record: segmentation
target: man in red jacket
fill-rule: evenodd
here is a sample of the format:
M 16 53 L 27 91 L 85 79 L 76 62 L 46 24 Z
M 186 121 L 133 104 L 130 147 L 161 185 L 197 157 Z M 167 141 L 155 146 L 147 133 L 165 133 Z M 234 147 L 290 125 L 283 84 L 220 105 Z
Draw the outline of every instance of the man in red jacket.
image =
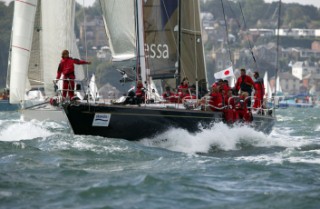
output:
M 84 64 L 90 64 L 92 63 L 87 61 L 71 58 L 73 57 L 69 57 L 69 51 L 67 50 L 63 50 L 62 53 L 62 58 L 59 65 L 57 73 L 56 79 L 63 79 L 63 91 L 62 96 L 63 94 L 63 98 L 67 97 L 67 93 L 69 97 L 71 100 L 74 96 L 74 88 L 75 84 L 74 81 L 75 77 L 74 68 L 74 64 L 79 64 L 77 65 Z
M 250 76 L 246 75 L 246 71 L 245 69 L 241 69 L 241 75 L 237 80 L 235 87 L 237 91 L 241 90 L 241 93 L 246 92 L 248 93 L 249 98 L 247 99 L 248 103 L 248 107 L 252 106 L 251 105 L 251 101 L 250 97 L 252 93 L 252 89 L 254 86 L 254 82 Z

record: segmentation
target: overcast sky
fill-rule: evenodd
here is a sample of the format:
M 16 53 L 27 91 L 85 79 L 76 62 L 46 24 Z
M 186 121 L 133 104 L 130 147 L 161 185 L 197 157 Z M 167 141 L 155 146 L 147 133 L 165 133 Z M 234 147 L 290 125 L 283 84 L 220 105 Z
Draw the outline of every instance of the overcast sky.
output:
M 283 3 L 298 3 L 306 5 L 313 5 L 319 8 L 320 8 L 320 0 L 282 0 Z M 93 4 L 95 0 L 75 0 L 78 2 L 82 4 L 84 1 L 85 5 L 86 6 L 91 5 Z M 277 1 L 279 0 L 265 0 L 265 2 L 268 2 Z M 0 0 L 0 1 L 9 2 L 13 0 L 11 0 Z

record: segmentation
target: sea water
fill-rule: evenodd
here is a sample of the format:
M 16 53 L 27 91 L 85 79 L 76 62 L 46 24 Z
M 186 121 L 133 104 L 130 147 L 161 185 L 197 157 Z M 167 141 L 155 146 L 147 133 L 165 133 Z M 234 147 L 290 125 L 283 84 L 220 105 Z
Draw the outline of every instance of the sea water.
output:
M 318 108 L 302 109 L 291 108 L 277 111 L 277 121 L 270 136 L 246 127 L 229 127 L 222 123 L 196 134 L 191 134 L 181 129 L 172 129 L 151 139 L 144 139 L 138 142 L 92 136 L 73 135 L 67 123 L 43 122 L 36 121 L 22 122 L 18 112 L 0 112 L 0 208 L 43 208 L 47 209 L 68 208 L 146 208 L 150 209 L 191 208 L 231 208 L 252 209 L 261 208 L 316 209 L 320 208 L 320 116 Z

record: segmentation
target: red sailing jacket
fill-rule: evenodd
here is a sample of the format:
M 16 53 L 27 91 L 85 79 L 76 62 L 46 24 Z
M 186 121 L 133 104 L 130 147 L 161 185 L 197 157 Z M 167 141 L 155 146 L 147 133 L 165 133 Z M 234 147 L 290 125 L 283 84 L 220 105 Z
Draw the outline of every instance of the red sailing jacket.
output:
M 135 92 L 137 97 L 144 97 L 145 96 L 145 92 L 143 90 L 144 87 L 143 84 L 137 84 L 137 88 L 136 92 Z
M 88 62 L 83 60 L 75 59 L 74 59 L 70 57 L 66 58 L 62 58 L 62 60 L 60 62 L 57 73 L 56 79 L 60 79 L 62 73 L 64 75 L 64 79 L 68 78 L 73 79 L 75 78 L 74 71 L 74 64 L 88 64 Z
M 214 93 L 216 92 L 212 93 L 210 96 L 210 99 L 209 104 L 212 105 L 212 106 L 210 106 L 211 110 L 219 110 L 215 108 L 216 107 L 221 108 L 223 104 L 222 105 L 223 99 L 221 93 Z M 215 107 L 211 107 L 213 106 L 214 106 Z
M 260 98 L 261 99 L 262 99 L 264 94 L 265 94 L 265 90 L 263 82 L 264 81 L 260 78 L 259 78 L 255 81 L 254 86 L 255 92 L 255 96 Z
M 253 85 L 254 87 L 254 82 L 250 76 L 246 75 L 244 76 L 240 76 L 237 80 L 236 84 L 235 86 L 237 90 L 241 90 L 240 89 L 244 91 L 248 91 L 249 88 L 250 90 Z M 247 89 L 243 89 L 243 87 L 245 88 Z M 240 87 L 243 86 L 242 88 Z M 244 77 L 244 79 L 242 78 Z

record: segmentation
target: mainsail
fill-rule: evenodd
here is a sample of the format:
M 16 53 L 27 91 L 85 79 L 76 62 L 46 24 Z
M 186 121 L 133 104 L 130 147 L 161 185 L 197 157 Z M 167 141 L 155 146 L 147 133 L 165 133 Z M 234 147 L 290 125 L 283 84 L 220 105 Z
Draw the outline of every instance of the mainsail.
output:
M 66 49 L 70 50 L 70 56 L 77 56 L 77 51 L 71 51 L 74 47 L 75 38 L 74 33 L 75 2 L 74 0 L 61 0 L 57 1 L 43 1 L 41 6 L 42 14 L 41 12 L 42 24 L 42 49 L 41 57 L 43 61 L 43 67 L 42 65 L 44 84 L 45 90 L 47 95 L 52 95 L 54 91 L 52 81 L 56 76 L 57 68 L 61 58 L 61 54 L 62 50 Z M 76 78 L 79 79 L 79 78 L 76 74 Z M 75 70 L 76 73 L 79 71 Z
M 146 72 L 151 79 L 170 79 L 179 80 L 187 76 L 191 84 L 196 84 L 197 81 L 202 81 L 206 86 L 206 71 L 205 67 L 203 45 L 201 37 L 201 28 L 199 10 L 199 0 L 149 0 L 145 1 L 133 0 L 100 0 L 102 8 L 104 20 L 114 61 L 126 58 L 137 58 L 145 59 L 146 65 L 142 72 Z M 139 48 L 138 45 L 143 41 L 145 55 L 141 58 L 142 53 L 138 55 Z M 138 15 L 143 15 L 143 28 L 139 26 Z M 141 4 L 143 8 L 141 13 L 139 7 Z M 141 37 L 144 40 L 137 40 Z M 139 31 L 140 27 L 144 31 Z M 143 36 L 139 36 L 142 32 Z M 142 60 L 139 64 L 143 64 Z M 142 79 L 145 76 L 141 75 Z M 124 1 L 126 6 L 124 7 Z
M 145 49 L 146 53 L 147 67 L 150 68 L 150 76 L 154 79 L 174 78 L 176 75 L 181 79 L 184 77 L 188 77 L 190 83 L 196 84 L 196 81 L 202 81 L 206 82 L 206 72 L 204 60 L 203 42 L 201 36 L 201 28 L 199 10 L 199 0 L 154 0 L 152 1 L 145 1 L 143 16 L 144 14 Z

